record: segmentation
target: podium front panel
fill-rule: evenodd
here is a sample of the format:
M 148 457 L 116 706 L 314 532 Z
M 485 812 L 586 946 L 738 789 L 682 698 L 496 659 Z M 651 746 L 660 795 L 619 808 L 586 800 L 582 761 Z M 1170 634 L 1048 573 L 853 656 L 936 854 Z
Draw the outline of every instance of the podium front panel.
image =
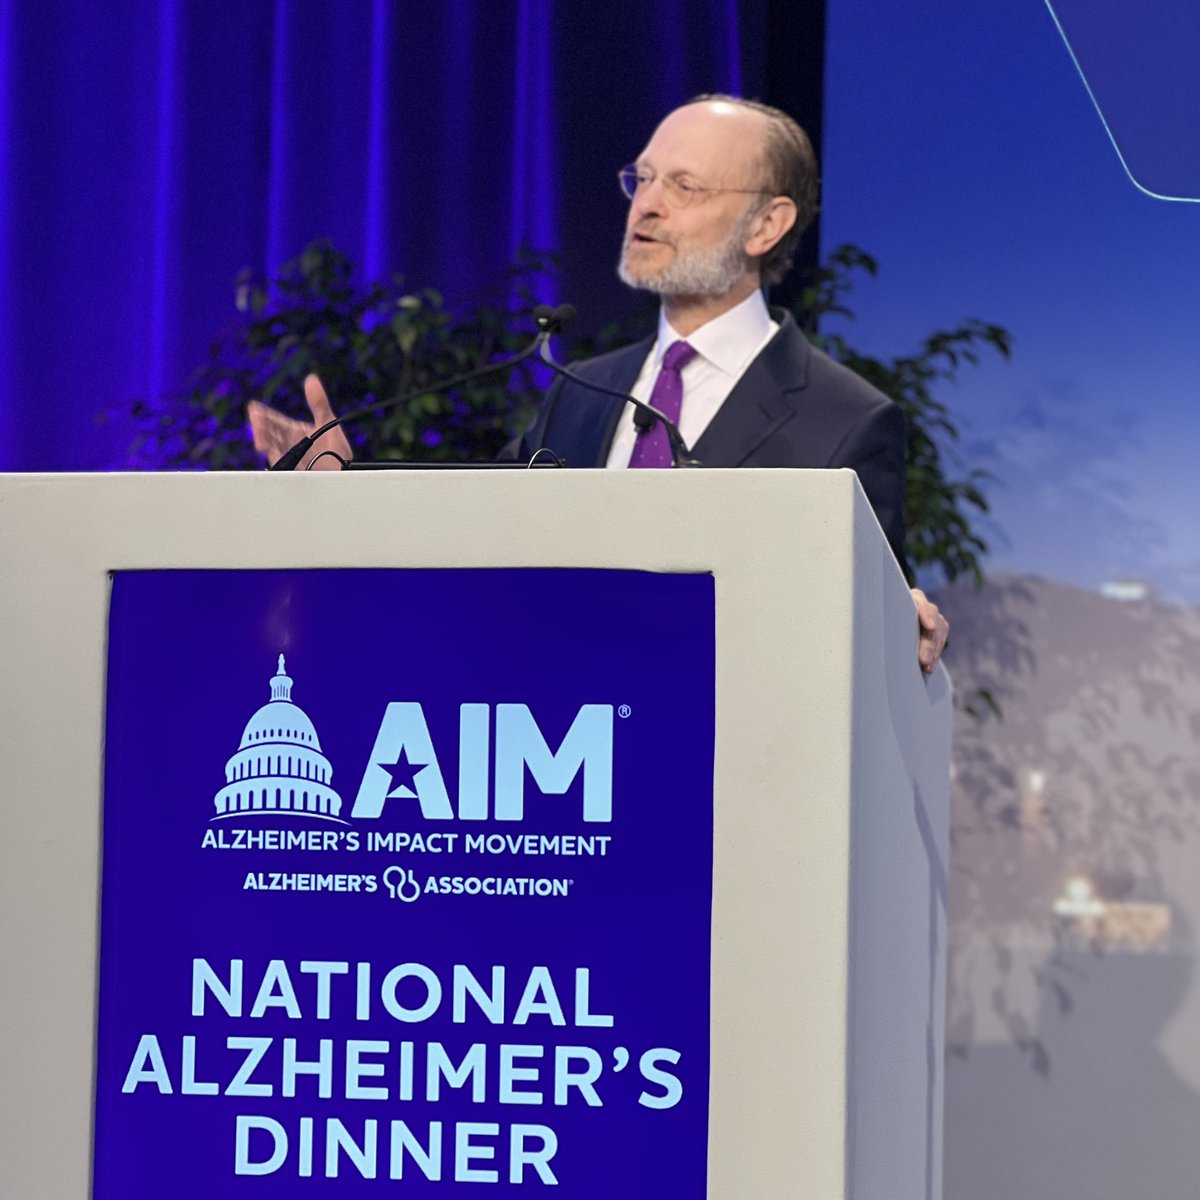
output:
M 229 1195 L 284 1176 L 235 1174 L 238 1114 L 266 1119 L 244 1126 L 246 1163 L 269 1164 L 279 1144 L 269 1123 L 322 1079 L 321 1026 L 363 961 L 407 967 L 388 984 L 399 1013 L 419 1011 L 436 986 L 470 1011 L 500 1013 L 492 967 L 504 966 L 508 1021 L 527 992 L 524 1025 L 456 1043 L 445 1072 L 463 1068 L 475 1040 L 498 1071 L 502 1044 L 510 1092 L 535 1091 L 529 1072 L 558 1046 L 603 1050 L 613 1105 L 588 1104 L 585 1080 L 596 1060 L 581 1053 L 556 1160 L 539 1131 L 455 1133 L 447 1117 L 442 1164 L 495 1173 L 499 1190 L 537 1190 L 548 1185 L 537 1164 L 574 1169 L 569 1141 L 599 1170 L 629 1151 L 623 1140 L 678 1121 L 688 1171 L 703 1125 L 703 1183 L 694 1172 L 672 1194 L 715 1198 L 936 1195 L 931 1146 L 941 1125 L 929 1039 L 937 1035 L 936 953 L 931 946 L 948 689 L 916 673 L 911 602 L 850 472 L 532 472 L 8 477 L 0 481 L 6 805 L 0 842 L 0 1024 L 5 1079 L 12 1081 L 0 1149 L 15 1195 L 68 1200 L 98 1195 L 109 1178 L 104 1160 L 92 1180 L 93 1149 L 133 1152 L 103 1125 L 94 1143 L 97 1090 L 134 1083 L 126 1100 L 224 1114 L 213 1161 L 229 1165 Z M 489 805 L 480 828 L 505 837 L 487 785 L 473 792 L 471 759 L 459 747 L 488 738 L 492 784 L 499 768 L 577 826 L 545 833 L 584 837 L 589 738 L 603 738 L 609 716 L 589 709 L 573 744 L 568 735 L 583 708 L 609 709 L 617 744 L 658 701 L 622 698 L 621 665 L 648 658 L 689 710 L 688 728 L 664 739 L 654 769 L 690 772 L 681 805 L 695 804 L 700 831 L 679 829 L 680 810 L 648 830 L 665 878 L 647 878 L 644 845 L 620 894 L 644 912 L 645 930 L 625 914 L 650 991 L 678 1016 L 664 1036 L 626 1016 L 636 988 L 607 1008 L 605 971 L 578 977 L 602 914 L 471 947 L 458 982 L 422 974 L 432 933 L 407 954 L 403 939 L 369 959 L 354 936 L 355 905 L 378 898 L 378 911 L 487 912 L 483 895 L 466 895 L 467 879 L 575 879 L 558 865 L 452 870 L 421 866 L 410 836 L 443 804 L 437 786 L 425 786 L 434 750 L 454 823 Z M 671 612 L 587 608 L 595 660 L 584 671 L 538 600 L 492 595 L 474 610 L 400 583 L 373 603 L 347 607 L 319 650 L 308 634 L 288 645 L 286 588 L 265 604 L 248 601 L 239 580 L 355 576 L 401 579 L 472 574 L 586 581 L 569 605 L 591 604 L 589 573 L 709 587 L 710 678 L 690 635 L 678 646 Z M 218 848 L 254 799 L 239 773 L 253 760 L 261 803 L 281 802 L 299 759 L 311 782 L 304 828 L 360 834 L 365 811 L 406 801 L 414 817 L 401 859 L 396 840 L 342 854 L 305 842 L 275 850 Z M 496 672 L 472 694 L 436 693 L 425 746 L 414 712 L 425 694 L 405 665 L 438 661 L 425 644 L 460 635 L 472 659 L 497 653 Z M 248 1075 L 242 1086 L 276 1084 L 276 1095 L 182 1094 L 225 1078 L 202 1053 L 257 1053 L 227 1039 L 269 1038 L 280 1074 Z M 329 1126 L 312 1126 L 313 1191 L 386 1182 L 363 1176 L 365 1128 L 334 1130 L 339 1178 L 325 1180 Z M 324 927 L 320 955 L 345 920 L 344 952 L 319 960 L 260 934 L 283 899 Z M 245 953 L 224 939 L 238 930 L 201 920 L 172 939 L 169 892 L 239 904 Z M 386 674 L 353 723 L 367 731 L 356 746 L 334 737 L 354 712 L 355 698 L 340 695 L 326 664 L 348 659 Z M 400 1088 L 397 1048 L 354 1047 L 354 1105 L 382 1104 L 371 1088 Z M 275 702 L 301 707 L 321 750 L 250 727 L 259 708 Z M 640 1061 L 645 1049 L 707 1054 L 707 1088 L 701 1082 L 661 1112 L 650 1103 L 671 1098 L 679 1078 L 669 1057 Z M 189 968 L 155 1003 L 164 1022 L 160 1068 L 136 971 Z M 109 770 L 141 772 L 127 802 L 140 832 L 102 848 L 129 779 L 110 780 L 103 809 L 106 725 Z M 151 588 L 119 623 L 125 584 L 192 582 L 170 601 L 182 623 L 164 634 L 153 614 L 171 605 Z M 424 1036 L 327 1034 L 347 1083 L 347 1041 L 417 1043 Z M 633 1110 L 611 1139 L 595 1138 L 624 1088 Z M 707 930 L 708 994 L 693 984 L 697 929 Z M 336 1116 L 319 1095 L 297 1116 L 287 1153 L 299 1154 L 300 1118 Z M 571 911 L 567 896 L 530 896 L 551 923 Z M 895 844 L 889 879 L 874 881 L 884 826 Z M 406 1164 L 431 1153 L 424 1110 Z M 889 1142 L 896 1094 L 905 1094 L 902 1146 Z M 388 893 L 446 877 L 413 904 Z M 190 741 L 185 728 L 202 711 L 220 724 Z M 179 843 L 160 865 L 149 831 Z M 288 1052 L 296 1098 L 279 1095 Z M 293 763 L 260 767 L 267 745 Z M 876 931 L 891 912 L 885 964 Z M 900 971 L 888 1011 L 885 972 Z M 697 1051 L 693 1025 L 707 1026 L 707 1047 Z M 147 706 L 123 725 L 134 694 Z M 712 810 L 699 801 L 706 766 Z M 273 876 L 292 876 L 291 890 L 273 890 Z

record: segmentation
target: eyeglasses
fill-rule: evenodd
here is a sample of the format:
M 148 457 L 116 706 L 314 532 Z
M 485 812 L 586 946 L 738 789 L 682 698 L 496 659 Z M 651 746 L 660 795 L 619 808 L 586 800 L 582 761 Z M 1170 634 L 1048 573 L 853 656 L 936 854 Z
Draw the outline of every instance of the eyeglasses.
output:
M 666 202 L 672 207 L 679 208 L 686 207 L 704 195 L 720 193 L 736 193 L 758 195 L 769 195 L 769 189 L 761 188 L 750 189 L 723 187 L 706 187 L 695 184 L 685 178 L 681 179 L 670 176 L 662 176 L 661 181 Z M 617 176 L 622 192 L 629 199 L 634 199 L 639 190 L 648 186 L 660 178 L 655 173 L 631 164 L 618 171 Z

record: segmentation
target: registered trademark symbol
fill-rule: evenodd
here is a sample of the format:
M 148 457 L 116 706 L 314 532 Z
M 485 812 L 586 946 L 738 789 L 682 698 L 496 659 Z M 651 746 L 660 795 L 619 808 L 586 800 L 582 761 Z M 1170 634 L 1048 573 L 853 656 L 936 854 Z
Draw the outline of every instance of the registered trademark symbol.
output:
M 621 704 L 618 709 L 618 715 L 622 718 L 628 718 L 631 714 L 631 710 L 630 706 L 626 704 Z

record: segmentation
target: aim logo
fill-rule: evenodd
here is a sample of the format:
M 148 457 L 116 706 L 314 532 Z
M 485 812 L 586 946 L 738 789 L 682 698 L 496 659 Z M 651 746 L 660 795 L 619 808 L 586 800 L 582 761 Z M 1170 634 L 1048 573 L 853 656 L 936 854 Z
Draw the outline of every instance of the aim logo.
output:
M 421 703 L 395 701 L 386 706 L 351 812 L 352 819 L 380 818 L 388 801 L 416 800 L 424 820 L 518 821 L 524 818 L 526 780 L 530 778 L 543 795 L 563 795 L 582 774 L 582 817 L 585 822 L 612 821 L 613 750 L 613 705 L 582 704 L 556 750 L 550 747 L 527 704 L 462 703 L 459 707 L 458 792 L 455 803 L 448 792 Z M 271 683 L 271 698 L 247 723 L 237 752 L 226 763 L 226 784 L 215 796 L 216 820 L 235 816 L 288 814 L 344 823 L 341 797 L 331 788 L 332 768 L 322 751 L 311 719 L 290 700 L 293 681 L 286 673 L 283 654 Z
M 256 711 L 245 726 L 238 750 L 225 764 L 226 785 L 214 796 L 215 820 L 236 816 L 285 814 L 337 821 L 343 803 L 338 793 L 331 788 L 332 766 L 322 752 L 313 723 L 305 712 L 291 701 L 292 679 L 286 674 L 284 655 L 279 655 L 277 672 L 271 680 L 271 700 Z
M 378 818 L 387 800 L 416 799 L 425 820 L 483 820 L 518 821 L 524 818 L 525 785 L 527 774 L 543 794 L 563 795 L 582 772 L 582 813 L 584 822 L 611 822 L 612 818 L 613 744 L 613 705 L 582 704 L 556 751 L 551 749 L 527 705 L 515 703 L 462 703 L 459 708 L 458 783 L 457 806 L 452 805 L 421 704 L 394 701 L 387 706 L 351 812 L 353 818 Z M 493 785 L 489 812 L 489 781 Z

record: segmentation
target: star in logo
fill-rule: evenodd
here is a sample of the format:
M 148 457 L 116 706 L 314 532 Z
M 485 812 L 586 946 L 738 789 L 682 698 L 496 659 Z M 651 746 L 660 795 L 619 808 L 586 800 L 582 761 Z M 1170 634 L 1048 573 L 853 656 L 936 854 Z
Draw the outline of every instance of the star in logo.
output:
M 415 764 L 408 759 L 406 747 L 402 745 L 397 759 L 393 764 L 381 763 L 377 764 L 391 775 L 391 784 L 386 797 L 393 798 L 398 796 L 417 797 L 415 776 L 429 765 L 428 763 Z

